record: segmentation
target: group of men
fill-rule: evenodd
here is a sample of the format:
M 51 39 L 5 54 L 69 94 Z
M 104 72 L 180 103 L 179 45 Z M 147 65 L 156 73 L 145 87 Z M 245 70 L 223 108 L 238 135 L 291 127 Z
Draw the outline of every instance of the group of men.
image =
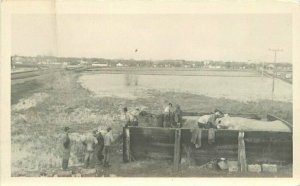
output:
M 114 140 L 112 133 L 112 128 L 108 127 L 105 136 L 99 130 L 95 130 L 85 136 L 84 140 L 82 140 L 82 144 L 84 145 L 85 149 L 84 163 L 86 168 L 93 168 L 96 162 L 103 162 L 104 167 L 109 167 L 110 154 L 111 150 L 111 146 Z M 164 110 L 163 117 L 163 127 L 168 128 L 178 128 L 182 127 L 182 112 L 178 104 L 175 109 L 170 102 Z M 62 167 L 65 171 L 68 167 L 68 164 L 70 156 L 71 148 L 71 141 L 69 135 L 70 127 L 64 127 L 63 144 L 63 154 Z M 220 110 L 216 109 L 215 112 L 207 117 L 201 117 L 198 121 L 199 128 L 211 128 L 217 124 L 215 124 L 216 118 L 222 117 L 223 114 Z M 133 126 L 138 126 L 138 116 L 140 113 L 140 109 L 136 108 L 133 112 L 129 112 L 126 106 L 123 110 L 125 122 L 124 127 Z
M 179 105 L 175 105 L 177 106 L 175 108 L 172 103 L 169 103 L 165 108 L 163 112 L 163 127 L 166 128 L 178 128 L 182 127 L 182 112 Z M 129 112 L 126 106 L 123 110 L 124 115 L 125 123 L 124 127 L 133 126 L 137 126 L 139 125 L 138 116 L 139 116 L 141 112 L 139 108 L 136 108 L 133 112 Z
M 92 132 L 87 134 L 82 141 L 82 145 L 83 144 L 85 148 L 85 152 L 84 161 L 85 168 L 94 168 L 97 161 L 98 159 L 98 162 L 103 162 L 104 167 L 109 167 L 110 154 L 111 150 L 111 146 L 113 142 L 112 128 L 108 126 L 107 131 L 107 133 L 103 136 L 101 132 L 97 130 L 95 130 Z M 71 148 L 71 141 L 69 135 L 70 128 L 65 126 L 64 130 L 63 141 L 63 147 L 62 166 L 63 170 L 67 170 L 70 156 Z

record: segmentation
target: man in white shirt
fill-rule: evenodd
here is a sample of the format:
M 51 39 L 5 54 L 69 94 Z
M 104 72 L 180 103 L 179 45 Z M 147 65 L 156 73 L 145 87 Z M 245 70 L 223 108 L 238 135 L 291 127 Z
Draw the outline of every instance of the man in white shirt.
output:
M 140 112 L 139 109 L 137 109 L 132 113 L 128 112 L 128 110 L 126 106 L 123 110 L 124 114 L 125 124 L 124 126 L 126 127 L 131 126 L 138 126 L 138 116 Z
M 173 103 L 169 103 L 167 107 L 164 110 L 164 118 L 163 127 L 166 128 L 172 127 L 174 122 L 175 110 L 172 104 Z

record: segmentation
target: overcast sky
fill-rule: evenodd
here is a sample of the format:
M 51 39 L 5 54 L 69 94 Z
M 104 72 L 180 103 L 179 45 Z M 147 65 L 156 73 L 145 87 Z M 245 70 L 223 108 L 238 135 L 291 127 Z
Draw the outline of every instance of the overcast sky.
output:
M 283 14 L 239 14 L 223 14 L 215 15 L 187 14 L 177 15 L 167 14 L 151 15 L 147 14 L 117 15 L 56 15 L 43 15 L 14 15 L 12 21 L 12 54 L 33 56 L 38 55 L 51 55 L 77 57 L 91 57 L 135 59 L 171 59 L 204 60 L 206 59 L 232 61 L 246 61 L 251 60 L 260 61 L 273 61 L 273 53 L 267 50 L 270 48 L 279 48 L 284 50 L 278 54 L 278 62 L 291 62 L 292 56 L 292 21 L 291 16 Z M 134 49 L 138 49 L 137 53 Z

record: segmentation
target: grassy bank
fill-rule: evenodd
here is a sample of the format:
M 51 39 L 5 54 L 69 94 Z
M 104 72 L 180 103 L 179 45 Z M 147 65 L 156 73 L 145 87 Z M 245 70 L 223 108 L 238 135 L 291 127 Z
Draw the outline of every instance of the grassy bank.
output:
M 60 137 L 64 126 L 69 126 L 72 133 L 84 133 L 98 127 L 106 128 L 108 126 L 112 126 L 114 134 L 119 134 L 122 130 L 122 122 L 120 118 L 122 109 L 125 105 L 131 109 L 138 107 L 143 108 L 147 111 L 155 114 L 161 113 L 166 103 L 171 102 L 175 104 L 179 104 L 184 111 L 203 112 L 209 112 L 217 108 L 229 113 L 257 113 L 262 114 L 271 113 L 292 123 L 292 104 L 283 102 L 274 102 L 272 111 L 270 101 L 266 100 L 265 101 L 244 103 L 223 98 L 218 99 L 205 96 L 195 95 L 187 93 L 163 92 L 152 90 L 147 91 L 150 97 L 131 100 L 109 97 L 100 98 L 95 96 L 90 92 L 82 87 L 77 81 L 79 74 L 71 72 L 56 72 L 50 77 L 12 86 L 12 105 L 33 95 L 30 99 L 34 99 L 35 93 L 43 93 L 49 95 L 35 106 L 24 110 L 11 110 L 12 120 L 11 126 L 12 144 L 12 174 L 17 175 L 21 172 L 36 171 L 55 168 L 59 168 L 60 164 L 61 144 Z M 79 143 L 73 142 L 70 165 L 74 165 L 82 163 L 82 149 Z M 113 164 L 112 170 L 117 170 L 122 163 L 121 151 L 122 145 L 118 143 L 114 146 Z

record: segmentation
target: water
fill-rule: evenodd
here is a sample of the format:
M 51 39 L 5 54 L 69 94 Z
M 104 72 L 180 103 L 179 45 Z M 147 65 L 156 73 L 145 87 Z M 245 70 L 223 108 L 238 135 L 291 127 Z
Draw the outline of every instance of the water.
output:
M 84 87 L 91 91 L 97 96 L 104 97 L 102 96 L 118 97 L 130 99 L 147 96 L 147 90 L 152 89 L 164 91 L 184 92 L 218 98 L 224 97 L 225 98 L 242 101 L 257 101 L 263 99 L 272 99 L 272 78 L 263 77 L 232 77 L 210 76 L 187 76 L 165 75 L 142 75 L 120 74 L 85 74 L 80 77 L 79 81 L 82 85 Z M 288 102 L 292 102 L 292 85 L 282 81 L 283 80 L 275 79 L 275 85 L 274 100 Z

